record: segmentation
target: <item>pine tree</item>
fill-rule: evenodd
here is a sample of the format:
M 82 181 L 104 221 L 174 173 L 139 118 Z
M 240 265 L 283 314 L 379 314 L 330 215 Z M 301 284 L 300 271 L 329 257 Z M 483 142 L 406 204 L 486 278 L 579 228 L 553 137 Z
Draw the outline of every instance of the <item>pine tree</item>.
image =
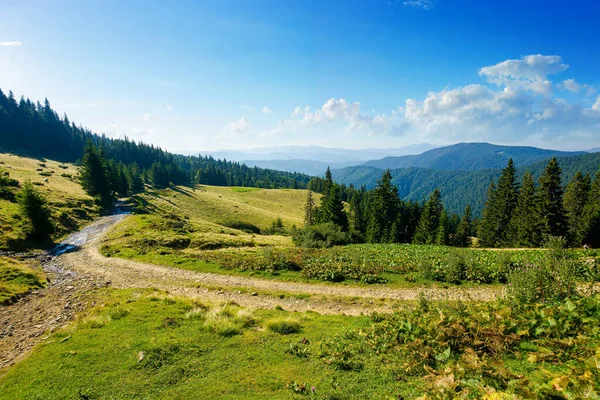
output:
M 516 170 L 512 158 L 508 162 L 507 166 L 502 170 L 502 174 L 498 181 L 498 185 L 495 194 L 494 206 L 495 210 L 493 212 L 494 217 L 493 226 L 495 228 L 493 232 L 492 245 L 496 247 L 509 245 L 511 241 L 511 228 L 510 224 L 513 213 L 517 205 L 518 197 L 518 184 L 516 180 Z
M 463 215 L 459 224 L 457 230 L 455 237 L 454 245 L 458 247 L 467 247 L 469 246 L 472 227 L 472 214 L 470 205 L 466 205 Z
M 596 248 L 600 247 L 600 168 L 597 172 L 588 197 L 589 200 L 584 209 L 584 219 L 585 233 L 584 243 Z
M 585 225 L 585 220 L 584 209 L 588 203 L 588 198 L 591 187 L 591 182 L 589 174 L 584 176 L 578 171 L 566 188 L 564 199 L 564 207 L 567 215 L 568 233 L 569 239 L 572 244 L 576 246 L 580 246 L 586 235 L 587 228 Z
M 88 142 L 85 148 L 80 175 L 80 178 L 83 189 L 91 196 L 96 198 L 99 204 L 104 208 L 110 207 L 114 199 L 112 192 L 107 161 L 103 156 L 102 152 L 93 146 L 91 142 Z
M 329 165 L 326 170 L 325 179 L 323 183 L 322 196 L 323 194 L 322 200 L 322 204 L 326 203 L 330 194 L 331 188 L 333 187 L 333 183 L 331 171 Z
M 306 203 L 305 208 L 305 214 L 304 223 L 307 227 L 308 226 L 314 225 L 315 221 L 315 203 L 312 195 L 312 191 L 308 190 Z
M 482 214 L 482 219 L 478 228 L 478 236 L 479 242 L 482 246 L 489 247 L 495 245 L 495 236 L 497 224 L 497 219 L 496 190 L 495 182 L 493 180 L 488 187 L 487 198 Z
M 334 184 L 331 188 L 329 194 L 327 201 L 321 208 L 321 222 L 331 222 L 339 226 L 343 230 L 348 230 L 348 220 L 341 197 L 340 188 L 339 186 Z
M 24 184 L 22 189 L 18 195 L 18 202 L 21 208 L 23 214 L 31 224 L 31 236 L 37 239 L 47 239 L 50 234 L 54 232 L 54 225 L 51 219 L 51 213 L 46 200 L 35 188 L 29 180 L 24 183 Z
M 535 185 L 533 177 L 528 171 L 523 178 L 521 188 L 518 199 L 517 204 L 511 223 L 511 228 L 513 243 L 514 246 L 534 247 L 539 245 L 541 240 L 540 233 L 540 221 L 538 203 Z
M 397 221 L 400 210 L 401 202 L 398 195 L 398 190 L 391 182 L 392 177 L 389 168 L 377 182 L 377 187 L 374 189 L 369 211 L 370 217 L 367 233 L 368 241 L 372 243 L 395 241 L 397 236 L 398 226 L 396 226 L 396 234 L 391 232 L 393 224 Z
M 541 227 L 543 236 L 564 236 L 567 232 L 567 227 L 564 207 L 563 204 L 563 189 L 561 185 L 561 169 L 556 159 L 554 157 L 548 164 L 543 174 L 539 179 L 539 200 Z
M 445 209 L 443 209 L 440 218 L 436 235 L 436 239 L 435 241 L 437 245 L 442 246 L 448 244 L 448 217 L 447 213 Z
M 438 230 L 443 209 L 443 206 L 441 202 L 441 192 L 436 188 L 431 195 L 424 208 L 414 235 L 413 243 L 418 244 L 434 244 L 436 241 Z

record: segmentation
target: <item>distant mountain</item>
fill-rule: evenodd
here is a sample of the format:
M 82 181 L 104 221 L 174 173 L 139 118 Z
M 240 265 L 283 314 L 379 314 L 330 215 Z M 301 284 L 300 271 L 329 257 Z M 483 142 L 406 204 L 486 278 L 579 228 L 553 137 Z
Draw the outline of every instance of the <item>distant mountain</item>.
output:
M 215 158 L 233 161 L 256 160 L 254 161 L 277 160 L 295 160 L 318 161 L 331 164 L 340 163 L 353 163 L 357 164 L 374 159 L 378 159 L 389 156 L 398 156 L 418 154 L 436 147 L 438 147 L 430 144 L 416 144 L 398 148 L 380 149 L 364 149 L 358 150 L 334 148 L 330 148 L 315 146 L 288 146 L 266 147 L 240 151 L 225 150 L 208 152 L 202 152 L 202 155 L 211 155 Z M 182 152 L 182 154 L 197 154 L 188 152 Z
M 283 171 L 296 172 L 314 176 L 323 176 L 325 173 L 328 166 L 332 169 L 338 169 L 358 164 L 355 162 L 341 162 L 335 163 L 310 160 L 302 160 L 293 159 L 289 160 L 242 160 L 241 162 L 250 167 L 256 167 Z
M 448 170 L 465 170 L 470 171 L 488 169 L 502 169 L 511 157 L 517 166 L 530 164 L 553 157 L 585 154 L 585 152 L 569 152 L 541 149 L 533 147 L 519 146 L 502 146 L 485 143 L 460 143 L 454 145 L 433 149 L 418 155 L 410 155 L 398 157 L 388 157 L 378 160 L 368 161 L 362 165 L 385 169 L 414 168 L 426 168 Z
M 398 187 L 400 197 L 407 200 L 423 201 L 437 186 L 441 191 L 445 205 L 451 212 L 462 213 L 466 204 L 470 204 L 475 215 L 480 215 L 484 205 L 487 188 L 492 179 L 497 180 L 501 173 L 501 169 L 485 169 L 473 171 L 457 170 L 443 170 L 427 168 L 405 168 L 392 170 L 392 182 Z M 364 184 L 369 188 L 373 188 L 383 173 L 383 169 L 370 166 L 355 166 L 332 171 L 333 179 L 337 182 L 358 187 Z M 581 155 L 556 157 L 563 171 L 563 182 L 565 186 L 577 171 L 594 175 L 600 167 L 600 153 L 586 153 Z M 529 171 L 537 178 L 543 173 L 549 158 L 532 164 L 520 166 L 517 170 L 518 177 L 521 178 L 525 171 Z
M 587 151 L 587 152 L 591 153 L 595 153 L 600 152 L 600 147 L 596 148 L 594 148 Z

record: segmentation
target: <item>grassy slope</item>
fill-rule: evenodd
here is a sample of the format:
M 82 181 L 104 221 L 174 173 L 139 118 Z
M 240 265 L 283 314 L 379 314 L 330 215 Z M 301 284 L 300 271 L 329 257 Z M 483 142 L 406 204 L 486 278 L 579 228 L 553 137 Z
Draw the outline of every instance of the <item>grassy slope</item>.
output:
M 0 257 L 0 305 L 9 304 L 20 296 L 31 290 L 43 287 L 46 281 L 42 272 L 34 269 L 22 262 L 6 257 Z
M 367 326 L 368 317 L 323 316 L 313 313 L 298 314 L 275 310 L 255 310 L 251 319 L 246 312 L 239 313 L 238 307 L 227 307 L 221 318 L 214 318 L 215 311 L 223 310 L 223 306 L 211 306 L 212 310 L 189 317 L 188 312 L 200 306 L 188 301 L 161 298 L 142 291 L 121 291 L 112 293 L 101 305 L 73 324 L 49 337 L 30 357 L 10 370 L 0 381 L 0 399 L 27 398 L 31 399 L 70 398 L 87 395 L 91 398 L 170 398 L 289 399 L 292 393 L 285 385 L 294 381 L 316 387 L 319 394 L 335 392 L 329 383 L 336 380 L 345 393 L 360 394 L 359 398 L 373 398 L 374 393 L 391 395 L 399 386 L 409 386 L 394 381 L 391 376 L 380 376 L 376 367 L 371 364 L 361 372 L 340 373 L 328 368 L 317 356 L 319 343 L 343 330 Z M 265 329 L 270 320 L 297 320 L 302 328 L 299 333 L 283 335 Z M 300 358 L 285 352 L 290 343 L 297 343 L 305 337 L 313 344 L 311 358 Z M 229 336 L 228 331 L 218 329 L 227 326 L 240 332 Z M 145 359 L 139 361 L 141 351 Z
M 35 183 L 43 183 L 44 178 L 48 178 L 49 182 L 36 187 L 47 199 L 51 208 L 57 228 L 55 239 L 62 236 L 88 221 L 98 214 L 97 208 L 93 204 L 92 198 L 84 193 L 80 185 L 72 179 L 60 175 L 69 174 L 77 177 L 77 167 L 71 164 L 65 164 L 49 160 L 37 160 L 0 152 L 0 169 L 9 173 L 11 178 L 23 182 L 28 179 Z M 27 226 L 26 222 L 21 218 L 18 204 L 9 201 L 4 199 L 0 199 L 0 249 L 22 246 Z M 44 173 L 54 171 L 51 177 L 42 176 L 35 170 L 41 168 L 40 163 L 45 163 Z M 68 167 L 66 169 L 58 168 L 60 164 Z M 61 217 L 62 212 L 67 213 Z
M 307 388 L 315 387 L 315 397 L 325 399 L 371 399 L 414 398 L 427 392 L 433 398 L 450 398 L 460 390 L 463 398 L 569 398 L 580 398 L 585 392 L 594 399 L 599 388 L 600 362 L 594 354 L 599 341 L 597 328 L 598 300 L 540 309 L 535 307 L 523 315 L 500 304 L 446 306 L 429 303 L 426 308 L 400 310 L 393 316 L 374 315 L 370 317 L 323 316 L 315 313 L 289 313 L 283 310 L 245 310 L 233 305 L 203 304 L 141 289 L 99 292 L 95 308 L 78 317 L 77 321 L 48 336 L 32 355 L 0 377 L 0 399 L 97 398 L 129 398 L 278 399 L 301 398 L 286 386 L 306 384 Z M 299 332 L 284 335 L 271 330 L 275 322 L 294 321 L 301 326 Z M 520 394 L 516 396 L 498 396 L 496 390 Z M 574 326 L 570 320 L 584 322 Z

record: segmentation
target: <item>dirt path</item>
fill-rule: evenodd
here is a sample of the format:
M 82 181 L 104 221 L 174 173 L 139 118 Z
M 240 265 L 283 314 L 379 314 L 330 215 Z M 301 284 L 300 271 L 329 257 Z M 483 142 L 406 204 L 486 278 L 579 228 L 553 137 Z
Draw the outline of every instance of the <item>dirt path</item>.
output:
M 392 312 L 398 301 L 418 299 L 421 291 L 428 299 L 441 300 L 494 300 L 501 292 L 487 288 L 453 288 L 449 289 L 431 288 L 420 289 L 416 288 L 396 289 L 379 286 L 370 288 L 334 285 L 300 283 L 203 273 L 115 258 L 106 258 L 99 253 L 98 244 L 106 231 L 124 218 L 123 213 L 101 218 L 91 225 L 72 235 L 53 250 L 41 263 L 51 283 L 48 287 L 34 292 L 12 305 L 0 308 L 0 374 L 27 354 L 43 337 L 45 333 L 50 332 L 71 320 L 78 311 L 94 305 L 94 292 L 99 288 L 109 286 L 117 288 L 154 288 L 167 291 L 172 295 L 198 298 L 215 302 L 234 301 L 242 306 L 253 308 L 272 308 L 279 306 L 289 311 L 314 311 L 324 314 L 360 315 L 374 312 Z

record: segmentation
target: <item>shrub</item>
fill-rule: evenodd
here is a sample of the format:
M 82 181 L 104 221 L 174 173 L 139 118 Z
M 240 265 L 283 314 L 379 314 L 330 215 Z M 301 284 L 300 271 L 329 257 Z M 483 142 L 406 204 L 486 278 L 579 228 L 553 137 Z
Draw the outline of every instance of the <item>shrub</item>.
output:
M 342 230 L 339 226 L 332 223 L 325 223 L 306 227 L 294 231 L 293 238 L 292 237 L 294 244 L 300 247 L 313 248 L 326 248 L 338 245 L 350 244 L 352 241 L 352 237 L 350 233 L 342 231 Z
M 459 254 L 454 252 L 450 254 L 444 276 L 444 281 L 450 283 L 460 283 L 465 277 L 466 266 L 464 258 Z
M 515 268 L 508 273 L 508 283 L 507 294 L 509 301 L 516 305 L 551 302 L 568 298 L 576 297 L 576 271 L 575 264 L 565 250 L 566 240 L 562 238 L 551 238 L 547 242 L 548 251 L 545 259 L 538 263 L 528 263 L 521 267 Z
M 284 335 L 298 333 L 301 331 L 301 326 L 299 322 L 294 320 L 288 319 L 274 319 L 266 322 L 266 328 L 272 332 L 278 333 Z
M 44 239 L 48 238 L 50 234 L 54 232 L 54 225 L 51 219 L 50 209 L 48 207 L 46 199 L 34 188 L 30 181 L 27 181 L 18 196 L 18 200 L 23 214 L 31 222 L 31 229 L 30 234 L 37 239 Z

